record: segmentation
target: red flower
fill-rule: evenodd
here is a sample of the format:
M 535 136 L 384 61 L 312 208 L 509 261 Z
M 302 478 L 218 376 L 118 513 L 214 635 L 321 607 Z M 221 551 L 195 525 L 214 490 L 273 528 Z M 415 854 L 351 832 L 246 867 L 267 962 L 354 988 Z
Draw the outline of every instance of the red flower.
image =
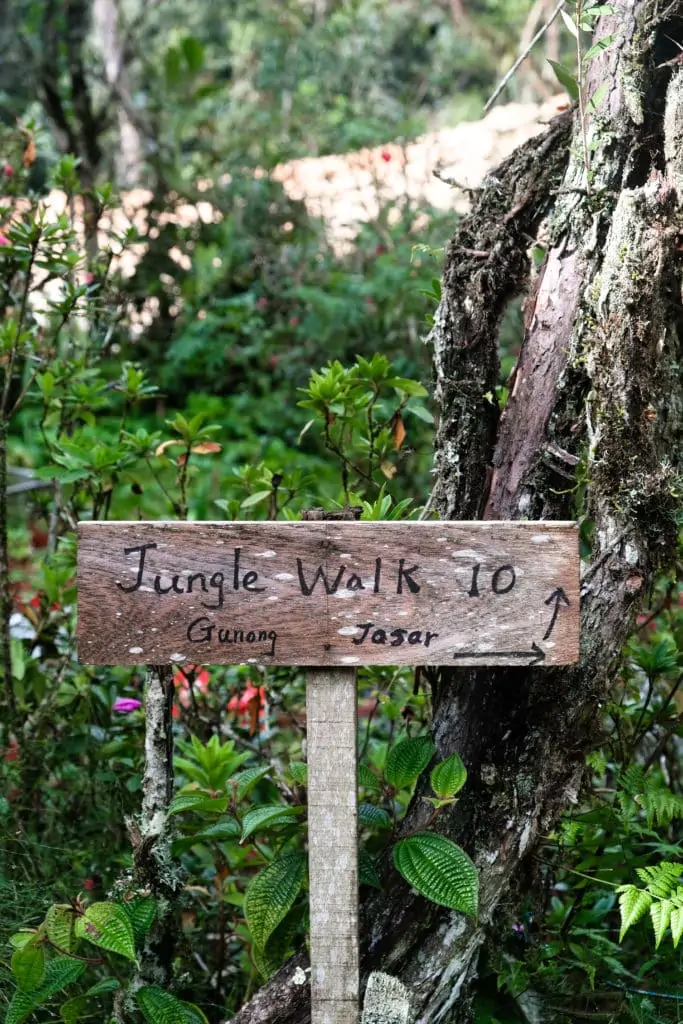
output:
M 88 891 L 95 889 L 96 885 L 93 879 L 88 878 L 83 881 L 83 889 Z
M 12 177 L 14 173 L 14 170 L 12 166 L 9 162 L 5 162 L 3 169 L 4 176 L 8 178 Z
M 194 692 L 198 692 L 203 694 L 207 692 L 210 680 L 210 674 L 208 670 L 200 666 L 188 665 L 182 669 L 178 669 L 174 674 L 174 684 L 179 689 L 178 700 L 183 707 L 189 707 L 191 702 L 190 685 L 190 678 L 193 678 L 192 688 Z
M 299 319 L 297 316 L 293 316 L 289 319 L 289 323 L 291 326 L 295 326 L 299 324 Z
M 249 680 L 244 691 L 241 695 L 233 695 L 227 705 L 227 709 L 231 712 L 238 715 L 238 725 L 243 728 L 249 729 L 250 735 L 254 735 L 257 730 L 262 734 L 268 733 L 268 718 L 266 694 L 265 686 L 257 687 Z
M 268 299 L 264 297 L 260 297 L 256 302 L 257 308 L 262 310 L 267 308 L 268 304 Z
M 19 754 L 18 742 L 15 737 L 11 737 L 10 739 L 8 748 L 4 756 L 4 761 L 10 762 L 18 760 Z
M 386 149 L 381 151 L 381 158 L 383 161 L 387 163 L 391 161 L 392 157 L 391 153 L 387 150 Z

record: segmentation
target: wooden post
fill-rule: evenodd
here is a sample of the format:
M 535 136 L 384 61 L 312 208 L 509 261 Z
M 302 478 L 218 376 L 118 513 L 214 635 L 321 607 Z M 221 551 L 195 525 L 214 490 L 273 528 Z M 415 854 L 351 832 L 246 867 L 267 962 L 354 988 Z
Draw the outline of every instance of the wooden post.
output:
M 308 670 L 307 677 L 307 735 L 311 975 L 312 1024 L 358 1024 L 359 1006 L 357 766 L 357 712 L 356 673 L 354 669 Z

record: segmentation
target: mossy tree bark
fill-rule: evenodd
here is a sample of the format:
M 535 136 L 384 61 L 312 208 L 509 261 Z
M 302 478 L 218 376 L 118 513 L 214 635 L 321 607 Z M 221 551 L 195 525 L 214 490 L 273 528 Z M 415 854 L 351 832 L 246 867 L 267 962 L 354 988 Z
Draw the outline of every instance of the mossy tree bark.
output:
M 673 558 L 683 424 L 681 250 L 679 230 L 683 230 L 683 75 L 678 57 L 683 43 L 683 0 L 615 0 L 616 14 L 602 18 L 597 36 L 614 35 L 614 43 L 587 67 L 586 96 L 605 81 L 610 88 L 582 124 L 578 113 L 563 115 L 486 179 L 470 214 L 460 223 L 446 254 L 442 300 L 431 335 L 440 417 L 437 438 L 435 504 L 444 518 L 563 519 L 584 515 L 593 522 L 593 549 L 582 576 L 582 648 L 580 665 L 564 669 L 441 670 L 433 683 L 433 733 L 440 758 L 458 750 L 469 770 L 468 783 L 459 802 L 440 816 L 435 827 L 468 850 L 480 871 L 480 912 L 477 922 L 428 903 L 411 892 L 386 859 L 383 893 L 369 895 L 362 904 L 361 933 L 364 972 L 379 968 L 397 976 L 414 992 L 422 1024 L 464 1024 L 471 1019 L 470 992 L 479 954 L 496 914 L 540 835 L 546 833 L 580 789 L 586 754 L 597 740 L 601 708 L 640 599 L 648 594 L 655 572 Z M 309 1010 L 297 957 L 233 1018 L 234 1024 L 306 1021 Z M 498 332 L 506 306 L 528 286 L 524 339 L 509 399 L 501 415 L 493 399 L 499 379 Z M 430 809 L 420 798 L 429 791 L 426 778 L 420 782 L 403 827 L 407 833 L 425 826 Z M 549 237 L 544 265 L 529 283 L 529 251 L 542 228 Z M 590 153 L 590 179 L 582 154 Z

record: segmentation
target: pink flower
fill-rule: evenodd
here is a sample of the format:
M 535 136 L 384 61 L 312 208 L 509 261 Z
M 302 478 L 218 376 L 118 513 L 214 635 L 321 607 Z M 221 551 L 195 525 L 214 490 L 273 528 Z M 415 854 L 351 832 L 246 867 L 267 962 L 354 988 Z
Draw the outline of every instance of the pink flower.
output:
M 293 316 L 289 319 L 289 323 L 291 326 L 295 326 L 299 324 L 299 319 L 297 316 Z
M 95 279 L 94 273 L 89 271 L 85 275 L 85 281 L 86 285 L 90 285 L 94 283 Z
M 14 170 L 12 166 L 9 162 L 5 162 L 3 169 L 3 174 L 4 172 L 5 177 L 10 178 L 14 175 Z
M 95 889 L 95 880 L 88 878 L 83 881 L 83 890 L 91 890 Z
M 386 149 L 381 152 L 381 159 L 385 162 L 387 163 L 391 161 L 392 157 L 391 153 L 387 150 Z
M 260 297 L 257 301 L 256 306 L 262 310 L 268 307 L 268 299 L 265 297 Z
M 12 244 L 11 243 L 9 239 L 4 233 L 0 231 L 0 246 L 4 246 Z
M 133 698 L 117 698 L 112 707 L 113 711 L 124 713 L 128 713 L 136 710 L 142 707 L 141 701 Z

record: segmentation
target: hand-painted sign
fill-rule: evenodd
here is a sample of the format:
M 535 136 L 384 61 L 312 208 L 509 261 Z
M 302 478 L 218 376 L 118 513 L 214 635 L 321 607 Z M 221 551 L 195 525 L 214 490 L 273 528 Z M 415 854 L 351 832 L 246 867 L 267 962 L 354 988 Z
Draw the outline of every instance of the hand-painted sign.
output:
M 79 527 L 79 659 L 88 664 L 180 663 L 351 666 L 366 664 L 555 665 L 578 660 L 579 598 L 578 531 L 574 523 L 502 522 L 314 522 L 186 523 L 155 522 L 81 523 Z

